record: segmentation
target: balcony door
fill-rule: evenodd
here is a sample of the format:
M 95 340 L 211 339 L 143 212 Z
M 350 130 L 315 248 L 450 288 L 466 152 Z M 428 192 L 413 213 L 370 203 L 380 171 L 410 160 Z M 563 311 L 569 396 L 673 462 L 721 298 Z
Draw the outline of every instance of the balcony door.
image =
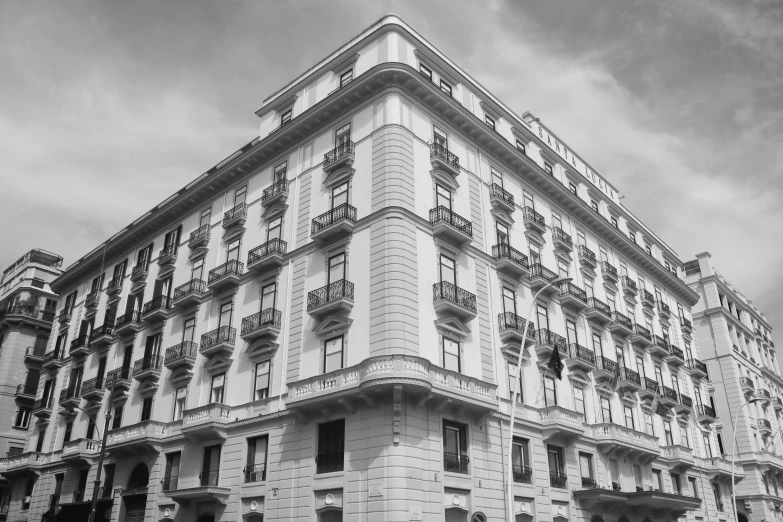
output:
M 578 344 L 578 340 L 577 327 L 575 322 L 568 319 L 566 321 L 566 335 L 567 341 L 569 345 L 574 344 Z
M 50 380 L 46 380 L 44 386 L 42 396 L 43 401 L 46 402 L 52 395 L 54 380 L 52 379 L 48 379 Z
M 130 369 L 132 361 L 132 355 L 133 349 L 131 345 L 125 347 L 122 366 L 123 370 L 123 377 L 128 377 L 126 372 Z
M 287 162 L 283 162 L 276 167 L 274 171 L 274 183 L 279 182 L 286 178 L 287 170 Z
M 455 261 L 452 259 L 444 255 L 440 255 L 440 281 L 443 283 L 448 283 L 455 287 L 456 287 L 456 274 Z
M 282 216 L 269 222 L 267 228 L 267 241 L 277 240 L 281 239 L 282 233 Z
M 153 243 L 144 248 L 138 251 L 137 258 L 137 265 L 141 265 L 149 263 L 152 256 Z
M 467 451 L 467 430 L 465 424 L 460 424 L 446 420 L 444 420 L 443 446 L 444 448 L 444 467 L 446 471 L 466 473 L 468 460 Z
M 549 321 L 548 310 L 546 306 L 536 303 L 536 310 L 537 328 L 549 330 Z
M 451 211 L 452 209 L 452 194 L 450 190 L 438 184 L 436 187 L 436 207 L 443 207 Z
M 68 396 L 78 396 L 81 388 L 82 380 L 83 368 L 80 367 L 72 370 L 69 382 L 68 389 Z
M 233 301 L 227 301 L 221 305 L 219 318 L 218 329 L 224 327 L 228 327 L 232 324 L 233 312 Z
M 447 134 L 439 128 L 435 127 L 433 129 L 433 139 L 436 146 L 440 147 L 447 152 L 449 147 L 448 142 Z
M 268 445 L 268 436 L 265 435 L 248 439 L 248 443 L 247 466 L 245 470 L 245 482 L 260 482 L 265 480 L 266 476 L 267 449 Z
M 204 451 L 201 478 L 201 486 L 217 486 L 219 479 L 220 456 L 221 450 L 221 445 L 205 446 Z
M 203 210 L 200 216 L 199 224 L 199 228 L 209 225 L 211 216 L 211 208 L 210 208 Z
M 637 368 L 636 369 L 639 374 L 643 386 L 645 379 L 646 375 L 645 375 L 643 358 L 639 355 L 637 355 L 636 358 L 636 364 Z
M 496 226 L 497 244 L 501 244 L 510 245 L 510 237 L 508 227 L 501 223 L 496 221 Z
M 347 143 L 351 141 L 351 125 L 352 124 L 348 123 L 337 130 L 335 134 L 335 147 L 340 148 L 344 147 Z
M 183 326 L 182 343 L 190 342 L 194 342 L 195 334 L 195 318 L 190 318 L 185 320 Z
M 263 287 L 262 290 L 261 307 L 261 311 L 268 310 L 274 310 L 276 305 L 276 283 L 272 283 Z
M 164 251 L 169 251 L 173 254 L 177 253 L 181 237 L 182 227 L 181 225 L 176 229 L 167 233 L 164 238 Z
M 515 292 L 511 289 L 507 287 L 503 287 L 502 291 L 503 297 L 503 309 L 506 314 L 512 314 L 517 315 L 516 305 Z
M 235 191 L 234 198 L 234 207 L 238 206 L 246 202 L 247 192 L 247 186 L 243 186 Z
M 241 243 L 241 239 L 237 239 L 229 243 L 227 253 L 227 263 L 234 261 L 235 262 L 239 262 Z
M 191 273 L 191 280 L 203 280 L 204 259 L 202 258 L 193 262 Z
M 345 253 L 341 253 L 333 256 L 329 259 L 329 268 L 327 285 L 346 279 L 346 260 Z
M 562 453 L 562 449 L 558 447 L 548 446 L 547 448 L 548 462 L 550 473 L 564 474 L 564 465 Z
M 331 192 L 331 200 L 332 210 L 340 206 L 349 202 L 349 192 L 348 181 L 333 188 Z
M 151 361 L 155 357 L 160 356 L 161 342 L 161 333 L 156 333 L 158 334 L 148 336 L 146 340 L 144 356 L 144 361 Z
M 181 456 L 180 451 L 175 453 L 166 454 L 166 468 L 164 478 L 163 489 L 166 491 L 178 489 L 178 484 Z
M 663 389 L 664 383 L 661 368 L 659 365 L 656 365 L 654 369 L 656 380 L 661 389 L 660 388 L 659 393 L 663 394 Z
M 167 299 L 171 297 L 172 287 L 172 278 L 171 277 L 161 280 L 156 280 L 155 283 L 153 293 L 153 300 L 162 297 Z

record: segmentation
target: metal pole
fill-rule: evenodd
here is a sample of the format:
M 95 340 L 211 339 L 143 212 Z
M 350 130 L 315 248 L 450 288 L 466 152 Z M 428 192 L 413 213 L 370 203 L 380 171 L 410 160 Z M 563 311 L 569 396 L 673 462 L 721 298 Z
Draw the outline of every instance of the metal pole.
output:
M 110 423 L 112 417 L 111 406 L 117 382 L 121 377 L 122 369 L 119 374 L 114 377 L 110 394 L 109 402 L 107 406 L 107 411 L 105 417 L 105 424 L 101 442 L 99 459 L 98 464 L 98 468 L 96 472 L 96 478 L 94 482 L 94 488 L 88 522 L 94 522 L 96 514 L 98 498 L 100 488 L 102 467 L 103 465 Z
M 732 507 L 734 515 L 734 522 L 738 521 L 738 515 L 736 506 L 735 483 L 734 485 L 735 467 L 736 445 L 736 434 L 740 418 L 740 413 L 745 405 L 746 406 L 751 402 L 744 402 L 737 411 L 736 422 L 734 422 L 732 442 L 731 476 Z

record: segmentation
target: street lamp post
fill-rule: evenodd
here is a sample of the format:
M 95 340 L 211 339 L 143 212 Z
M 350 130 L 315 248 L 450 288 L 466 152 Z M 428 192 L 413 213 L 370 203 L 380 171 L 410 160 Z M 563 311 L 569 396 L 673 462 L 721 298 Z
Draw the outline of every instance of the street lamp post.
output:
M 740 413 L 744 407 L 752 403 L 763 401 L 761 397 L 752 396 L 749 400 L 741 405 L 737 411 L 736 416 L 736 420 L 733 424 L 732 449 L 731 468 L 731 481 L 732 503 L 732 508 L 734 515 L 734 521 L 736 522 L 738 519 L 736 504 L 735 485 L 734 483 L 735 469 L 736 443 L 736 435 Z
M 512 456 L 516 407 L 519 389 L 519 378 L 521 370 L 522 361 L 522 357 L 527 340 L 527 334 L 537 298 L 543 291 L 552 286 L 564 284 L 571 282 L 573 278 L 567 277 L 560 277 L 549 282 L 540 289 L 534 296 L 532 300 L 526 322 L 524 324 L 523 339 L 521 343 L 519 355 L 513 381 L 513 388 L 510 418 L 507 459 L 507 522 L 514 522 L 513 501 L 513 460 Z
M 100 453 L 96 475 L 88 522 L 94 522 L 96 515 L 98 498 L 101 481 L 101 475 L 104 459 L 110 422 L 112 417 L 111 408 L 111 401 L 115 394 L 117 381 L 123 376 L 120 375 L 114 375 L 105 418 L 105 422 L 100 449 Z

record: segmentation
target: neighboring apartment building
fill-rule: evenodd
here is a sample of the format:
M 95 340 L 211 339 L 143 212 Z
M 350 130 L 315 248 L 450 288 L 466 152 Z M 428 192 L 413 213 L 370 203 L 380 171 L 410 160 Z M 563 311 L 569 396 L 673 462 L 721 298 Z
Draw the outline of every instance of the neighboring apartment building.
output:
M 0 279 L 0 449 L 8 458 L 23 453 L 27 447 L 28 430 L 39 383 L 40 368 L 52 326 L 57 305 L 56 296 L 50 288 L 50 283 L 61 274 L 62 257 L 40 249 L 33 249 L 4 270 Z M 0 499 L 6 500 L 5 481 L 0 481 Z M 7 503 L 0 500 L 0 514 Z
M 746 478 L 737 488 L 737 508 L 739 521 L 780 519 L 783 508 L 783 444 L 781 437 L 783 402 L 783 379 L 771 335 L 771 328 L 765 316 L 714 267 L 710 253 L 697 254 L 695 260 L 684 263 L 685 281 L 701 297 L 693 312 L 694 330 L 714 384 L 714 404 L 721 421 L 721 452 L 727 455 L 732 453 L 733 426 L 737 425 L 736 442 L 736 459 L 745 469 Z M 762 399 L 740 408 L 750 397 L 758 397 Z
M 513 439 L 515 520 L 565 521 L 572 518 L 725 520 L 730 465 L 720 457 L 708 377 L 687 318 L 698 297 L 677 275 L 678 255 L 620 204 L 618 192 L 531 114 L 519 118 L 400 19 L 387 16 L 267 99 L 260 111 L 260 135 L 68 268 L 55 284 L 63 311 L 53 330 L 26 454 L 0 463 L 3 475 L 33 478 L 32 504 L 22 507 L 23 483 L 14 486 L 9 513 L 31 519 L 59 512 L 59 519 L 81 516 L 92 494 L 105 413 L 112 414 L 97 520 L 444 520 L 496 521 L 505 518 L 504 441 L 509 436 L 510 368 L 523 356 L 522 396 Z M 544 369 L 555 349 L 567 365 L 561 381 Z M 564 273 L 574 282 L 547 291 L 533 304 L 533 294 Z M 526 333 L 524 314 L 535 303 L 532 330 Z

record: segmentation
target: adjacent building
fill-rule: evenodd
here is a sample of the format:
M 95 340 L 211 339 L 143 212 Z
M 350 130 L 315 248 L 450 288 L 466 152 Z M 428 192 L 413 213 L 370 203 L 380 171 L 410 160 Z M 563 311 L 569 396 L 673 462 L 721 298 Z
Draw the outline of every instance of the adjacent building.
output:
M 783 444 L 780 433 L 783 404 L 783 379 L 771 335 L 771 327 L 763 313 L 713 266 L 711 255 L 707 252 L 696 255 L 696 259 L 684 264 L 685 280 L 701 299 L 693 311 L 694 330 L 714 385 L 714 401 L 711 405 L 722 420 L 718 434 L 721 453 L 732 454 L 732 440 L 736 437 L 736 459 L 744 468 L 746 477 L 737 488 L 737 512 L 739 521 L 780 519 L 783 506 Z M 761 399 L 744 406 L 752 397 Z
M 732 469 L 719 450 L 710 378 L 692 333 L 691 312 L 699 297 L 679 276 L 680 257 L 620 203 L 619 191 L 532 114 L 516 115 L 402 20 L 388 15 L 264 101 L 258 136 L 66 269 L 52 286 L 61 296 L 46 355 L 27 447 L 21 457 L 0 461 L 0 472 L 16 479 L 7 504 L 11 519 L 50 517 L 72 521 L 86 512 L 98 466 L 104 416 L 111 414 L 97 520 L 251 521 L 418 520 L 505 520 L 505 443 L 513 433 L 513 511 L 517 521 L 726 519 Z M 513 369 L 523 359 L 517 423 L 509 427 Z M 546 368 L 555 350 L 564 362 L 562 379 Z M 572 281 L 550 285 L 563 275 Z

